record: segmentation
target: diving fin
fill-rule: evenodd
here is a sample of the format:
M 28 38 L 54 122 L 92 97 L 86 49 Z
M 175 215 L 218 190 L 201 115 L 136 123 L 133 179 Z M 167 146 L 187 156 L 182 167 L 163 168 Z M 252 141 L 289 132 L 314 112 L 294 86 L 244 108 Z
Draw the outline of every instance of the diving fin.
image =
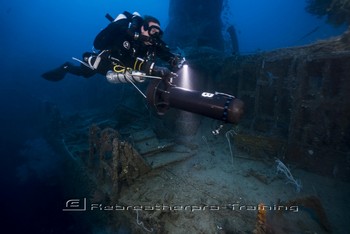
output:
M 45 79 L 50 81 L 54 81 L 54 82 L 62 80 L 68 72 L 68 68 L 72 65 L 68 62 L 66 62 L 58 68 L 51 70 L 42 74 L 41 76 Z

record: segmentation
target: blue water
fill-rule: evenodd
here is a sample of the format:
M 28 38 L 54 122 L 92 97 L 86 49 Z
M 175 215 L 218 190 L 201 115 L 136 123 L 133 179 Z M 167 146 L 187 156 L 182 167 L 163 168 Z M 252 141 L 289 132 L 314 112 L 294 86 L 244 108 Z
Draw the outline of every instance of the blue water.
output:
M 94 37 L 108 22 L 103 15 L 109 13 L 114 16 L 125 10 L 156 16 L 164 29 L 168 22 L 169 0 L 129 1 L 95 0 L 61 0 L 57 1 L 39 0 L 26 1 L 22 0 L 1 1 L 0 13 L 1 31 L 0 43 L 1 47 L 0 124 L 1 161 L 0 166 L 2 212 L 5 216 L 2 221 L 13 230 L 5 233 L 68 233 L 73 230 L 76 234 L 79 221 L 63 213 L 61 209 L 64 198 L 63 191 L 64 184 L 62 180 L 64 173 L 61 158 L 44 138 L 46 118 L 50 108 L 56 107 L 63 113 L 103 106 L 112 107 L 114 103 L 102 94 L 105 90 L 120 92 L 120 88 L 106 84 L 104 80 L 94 78 L 87 80 L 70 76 L 60 83 L 51 83 L 42 79 L 39 74 L 68 60 L 73 56 L 79 58 L 83 52 L 91 50 Z M 305 0 L 231 0 L 224 23 L 232 24 L 236 27 L 241 53 L 251 53 L 304 44 L 339 34 L 344 31 L 345 27 L 334 28 L 326 24 L 324 20 L 308 14 L 304 12 Z M 301 38 L 316 27 L 320 27 L 318 31 L 303 40 Z M 89 230 L 88 226 L 78 230 L 85 231 Z
M 259 50 L 263 51 L 306 44 L 335 35 L 341 34 L 346 28 L 345 26 L 340 26 L 336 28 L 326 23 L 325 18 L 320 18 L 310 14 L 306 13 L 304 9 L 306 1 L 300 0 L 288 0 L 284 1 L 280 0 L 231 0 L 230 9 L 231 16 L 228 21 L 234 24 L 238 33 L 238 39 L 242 53 L 247 53 Z M 319 27 L 318 30 L 301 40 L 301 38 L 316 28 Z

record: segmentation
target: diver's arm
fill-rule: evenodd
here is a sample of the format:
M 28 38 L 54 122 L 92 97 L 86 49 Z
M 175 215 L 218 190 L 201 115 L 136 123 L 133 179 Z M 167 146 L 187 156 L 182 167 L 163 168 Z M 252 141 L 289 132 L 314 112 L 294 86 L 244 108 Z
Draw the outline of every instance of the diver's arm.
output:
M 164 78 L 168 77 L 172 72 L 166 67 L 159 66 L 155 64 L 156 63 L 152 61 L 148 61 L 138 57 L 133 60 L 133 64 L 130 66 L 128 66 L 134 70 L 140 71 L 146 73 L 147 75 L 156 76 Z
M 181 57 L 180 56 L 170 52 L 170 49 L 166 46 L 167 47 L 162 46 L 162 47 L 158 49 L 158 57 L 169 64 L 171 66 L 172 70 L 176 72 L 179 68 L 179 65 L 181 61 Z

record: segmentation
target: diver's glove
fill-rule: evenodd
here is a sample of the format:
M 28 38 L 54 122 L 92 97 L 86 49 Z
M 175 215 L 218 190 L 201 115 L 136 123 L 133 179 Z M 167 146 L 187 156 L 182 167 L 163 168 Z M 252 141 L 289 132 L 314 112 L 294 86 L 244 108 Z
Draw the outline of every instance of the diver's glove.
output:
M 168 77 L 171 73 L 171 71 L 166 67 L 162 67 L 154 65 L 152 70 L 151 75 L 161 77 Z
M 175 56 L 171 58 L 170 57 L 169 63 L 172 68 L 175 69 L 177 68 L 180 60 L 180 58 L 176 56 Z
M 177 77 L 177 74 L 172 72 L 166 67 L 158 66 L 153 62 L 147 61 L 149 62 L 143 62 L 142 58 L 136 61 L 141 61 L 141 68 L 137 69 L 144 72 L 147 74 L 147 75 L 160 77 L 164 79 Z M 135 63 L 134 67 L 139 67 L 139 65 Z
M 186 62 L 186 61 L 185 57 L 181 57 L 176 55 L 176 56 L 170 58 L 170 60 L 168 61 L 173 71 L 177 72 L 180 68 L 181 69 Z
M 155 76 L 161 77 L 163 80 L 170 84 L 173 82 L 173 78 L 179 77 L 178 76 L 176 73 L 172 72 L 166 67 L 164 67 L 154 66 L 154 67 L 151 74 Z

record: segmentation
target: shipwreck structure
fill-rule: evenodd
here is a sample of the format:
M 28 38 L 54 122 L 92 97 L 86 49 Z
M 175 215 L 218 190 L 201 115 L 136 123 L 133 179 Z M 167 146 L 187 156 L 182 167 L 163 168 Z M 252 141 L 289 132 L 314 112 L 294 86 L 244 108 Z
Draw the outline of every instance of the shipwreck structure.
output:
M 237 143 L 243 148 L 247 149 L 257 157 L 264 157 L 263 154 L 269 157 L 274 157 L 281 155 L 307 170 L 348 180 L 350 173 L 349 167 L 350 111 L 349 99 L 350 81 L 350 32 L 348 31 L 342 36 L 310 45 L 294 48 L 290 48 L 254 55 L 228 59 L 224 62 L 221 72 L 221 78 L 226 77 L 218 85 L 217 89 L 224 90 L 228 83 L 230 88 L 246 103 L 246 113 L 242 125 L 245 133 L 237 138 Z

